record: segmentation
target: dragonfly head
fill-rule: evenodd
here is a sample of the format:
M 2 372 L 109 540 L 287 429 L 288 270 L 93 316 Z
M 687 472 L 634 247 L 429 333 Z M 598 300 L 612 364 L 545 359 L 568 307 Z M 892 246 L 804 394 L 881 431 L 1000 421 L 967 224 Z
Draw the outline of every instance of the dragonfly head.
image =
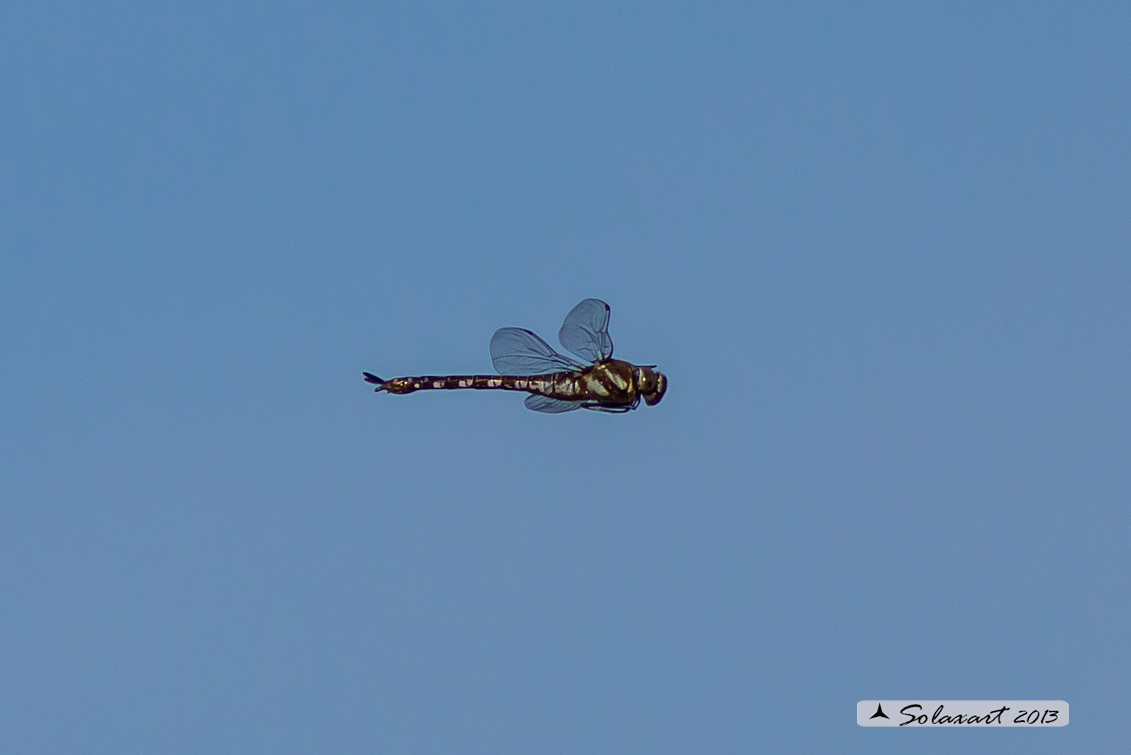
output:
M 634 368 L 636 383 L 640 394 L 644 399 L 647 405 L 652 406 L 660 402 L 664 395 L 667 381 L 666 376 L 655 370 L 653 366 L 638 366 Z

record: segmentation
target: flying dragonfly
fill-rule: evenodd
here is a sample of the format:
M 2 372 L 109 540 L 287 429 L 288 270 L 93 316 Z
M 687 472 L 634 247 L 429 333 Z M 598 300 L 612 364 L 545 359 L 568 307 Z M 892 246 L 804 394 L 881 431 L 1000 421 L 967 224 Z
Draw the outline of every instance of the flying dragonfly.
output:
M 548 413 L 560 413 L 581 409 L 620 413 L 636 409 L 641 398 L 649 407 L 660 402 L 666 392 L 667 378 L 652 365 L 638 365 L 612 358 L 613 344 L 608 332 L 610 308 L 603 300 L 589 298 L 582 301 L 569 312 L 559 332 L 559 340 L 564 348 L 585 361 L 581 362 L 558 353 L 536 334 L 526 329 L 509 327 L 499 329 L 491 339 L 490 352 L 497 375 L 468 375 L 399 377 L 386 380 L 364 371 L 364 381 L 376 385 L 376 392 L 406 394 L 421 390 L 509 390 L 529 393 L 524 405 L 533 410 Z

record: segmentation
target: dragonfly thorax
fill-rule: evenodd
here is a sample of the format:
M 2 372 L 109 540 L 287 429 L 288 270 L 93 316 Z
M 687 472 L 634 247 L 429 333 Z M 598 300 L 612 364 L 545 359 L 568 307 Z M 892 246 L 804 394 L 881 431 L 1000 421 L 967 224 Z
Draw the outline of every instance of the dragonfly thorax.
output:
M 606 359 L 596 363 L 584 373 L 585 394 L 600 404 L 611 406 L 622 406 L 631 404 L 637 400 L 636 383 L 633 365 L 622 360 Z
M 591 400 L 605 406 L 635 406 L 642 397 L 649 406 L 654 405 L 661 400 L 666 389 L 666 377 L 649 366 L 637 366 L 625 361 L 613 359 L 605 359 L 596 363 L 583 373 L 584 394 Z

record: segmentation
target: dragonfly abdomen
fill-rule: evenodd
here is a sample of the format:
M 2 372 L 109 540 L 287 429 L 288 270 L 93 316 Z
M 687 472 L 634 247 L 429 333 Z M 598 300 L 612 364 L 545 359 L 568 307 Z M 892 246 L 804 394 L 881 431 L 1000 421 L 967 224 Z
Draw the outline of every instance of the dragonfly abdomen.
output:
M 377 385 L 377 390 L 397 394 L 406 394 L 421 390 L 457 390 L 464 389 L 521 391 L 560 398 L 576 396 L 578 392 L 576 377 L 569 373 L 559 373 L 532 376 L 492 375 L 416 376 L 391 378 L 387 381 L 365 372 L 366 381 Z

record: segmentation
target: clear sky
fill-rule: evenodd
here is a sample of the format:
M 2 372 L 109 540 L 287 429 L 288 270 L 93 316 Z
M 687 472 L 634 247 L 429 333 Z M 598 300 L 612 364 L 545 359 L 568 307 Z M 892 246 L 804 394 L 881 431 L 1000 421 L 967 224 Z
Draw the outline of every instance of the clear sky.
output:
M 1126 751 L 1131 701 L 1131 398 L 1131 6 L 1125 3 L 225 3 L 16 3 L 0 12 L 0 750 L 4 753 L 1092 753 Z M 609 301 L 618 356 L 660 366 L 671 380 L 663 403 L 625 415 L 531 413 L 513 393 L 374 394 L 360 376 L 490 372 L 488 341 L 498 326 L 526 326 L 552 340 L 568 309 L 587 296 Z M 1067 699 L 1073 709 L 1063 730 L 917 731 L 857 728 L 858 699 Z

